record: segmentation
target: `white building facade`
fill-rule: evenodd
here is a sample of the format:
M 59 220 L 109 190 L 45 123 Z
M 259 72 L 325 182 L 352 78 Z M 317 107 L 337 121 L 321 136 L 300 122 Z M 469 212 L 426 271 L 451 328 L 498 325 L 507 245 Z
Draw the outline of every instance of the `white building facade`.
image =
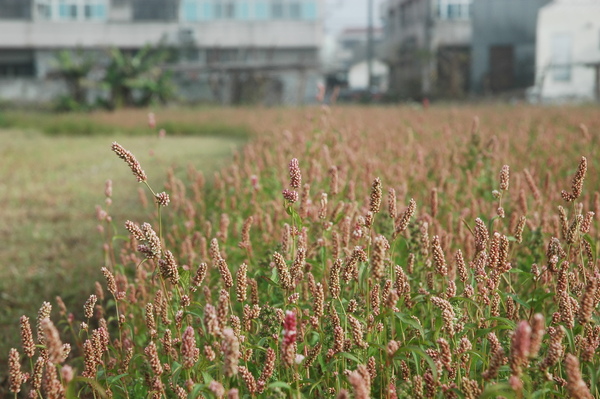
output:
M 322 40 L 323 0 L 0 0 L 0 100 L 47 100 L 56 93 L 48 89 L 48 81 L 54 67 L 53 56 L 60 50 L 80 50 L 101 53 L 113 47 L 134 52 L 148 44 L 162 44 L 181 50 L 180 60 L 173 68 L 177 73 L 176 80 L 184 97 L 191 101 L 217 101 L 223 103 L 240 103 L 245 101 L 243 87 L 245 79 L 267 82 L 267 86 L 276 88 L 276 93 L 269 96 L 269 103 L 298 104 L 314 98 L 319 77 L 319 52 Z M 35 86 L 46 88 L 36 93 Z
M 536 79 L 535 94 L 539 100 L 548 102 L 565 101 L 582 101 L 599 100 L 600 91 L 599 87 L 600 73 L 600 0 L 555 0 L 539 10 L 537 30 Z

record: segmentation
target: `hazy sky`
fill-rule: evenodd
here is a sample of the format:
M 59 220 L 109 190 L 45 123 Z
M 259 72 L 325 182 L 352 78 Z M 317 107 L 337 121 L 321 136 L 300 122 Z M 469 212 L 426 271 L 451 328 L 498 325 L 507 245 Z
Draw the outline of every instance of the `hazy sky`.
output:
M 346 27 L 367 27 L 367 8 L 368 0 L 325 0 L 325 25 L 326 33 L 330 33 L 334 34 Z M 381 25 L 380 20 L 379 5 L 385 0 L 373 0 L 373 19 L 375 27 Z

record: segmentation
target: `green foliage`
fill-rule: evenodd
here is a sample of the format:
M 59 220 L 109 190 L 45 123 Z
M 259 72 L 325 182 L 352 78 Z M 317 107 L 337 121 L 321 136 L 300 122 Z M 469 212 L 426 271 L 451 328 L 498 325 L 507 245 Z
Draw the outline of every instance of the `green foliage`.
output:
M 79 111 L 88 108 L 86 97 L 86 86 L 91 84 L 87 79 L 88 75 L 94 66 L 96 62 L 95 58 L 88 53 L 79 50 L 74 54 L 67 50 L 62 50 L 56 56 L 57 71 L 54 73 L 59 77 L 64 79 L 67 85 L 68 94 L 59 96 L 55 106 L 56 110 L 61 111 Z
M 165 63 L 171 56 L 171 52 L 166 48 L 160 46 L 156 47 L 147 45 L 133 54 L 114 48 L 109 51 L 110 62 L 106 70 L 103 82 L 110 92 L 109 107 L 116 108 L 135 106 L 146 106 L 150 104 L 165 103 L 174 97 L 174 89 L 171 72 L 165 69 Z

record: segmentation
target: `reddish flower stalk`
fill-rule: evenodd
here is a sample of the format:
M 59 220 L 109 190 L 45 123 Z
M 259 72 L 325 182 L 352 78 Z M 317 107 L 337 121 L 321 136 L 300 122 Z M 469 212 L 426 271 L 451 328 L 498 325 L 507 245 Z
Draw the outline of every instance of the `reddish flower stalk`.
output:
M 583 184 L 587 169 L 587 159 L 582 156 L 580 162 L 577 172 L 573 178 L 572 183 L 571 194 L 564 190 L 561 193 L 562 198 L 567 202 L 571 202 L 577 199 L 581 195 Z
M 12 348 L 9 352 L 9 358 L 8 362 L 9 372 L 9 390 L 15 394 L 20 392 L 22 383 L 24 382 L 24 376 L 21 370 L 20 357 L 19 353 L 16 348 Z
M 283 326 L 282 351 L 281 350 L 283 360 L 285 365 L 290 366 L 292 365 L 295 359 L 296 353 L 296 347 L 297 325 L 296 316 L 295 312 L 290 311 L 286 311 Z
M 188 369 L 192 368 L 199 358 L 199 350 L 196 346 L 196 343 L 194 329 L 190 326 L 188 326 L 185 331 L 182 337 L 181 353 L 183 360 L 183 366 Z
M 567 377 L 567 388 L 572 398 L 577 399 L 592 399 L 593 397 L 588 387 L 582 378 L 579 361 L 573 354 L 567 354 L 565 358 L 565 365 Z
M 290 186 L 295 189 L 299 189 L 301 186 L 301 179 L 302 181 L 301 173 L 298 160 L 294 158 L 290 161 L 289 165 L 290 185 Z

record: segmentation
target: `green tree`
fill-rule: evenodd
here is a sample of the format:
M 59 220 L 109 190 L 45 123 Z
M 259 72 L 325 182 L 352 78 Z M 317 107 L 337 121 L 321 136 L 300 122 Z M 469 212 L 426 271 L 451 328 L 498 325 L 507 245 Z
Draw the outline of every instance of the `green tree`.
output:
M 174 94 L 174 88 L 172 84 L 172 73 L 165 69 L 164 64 L 170 59 L 170 51 L 163 47 L 155 47 L 147 45 L 133 54 L 124 52 L 116 48 L 110 49 L 110 61 L 104 79 L 104 83 L 110 92 L 109 104 L 111 108 L 119 108 L 125 106 L 144 106 L 156 101 L 165 102 L 173 98 Z
M 59 98 L 59 108 L 71 110 L 83 107 L 86 103 L 86 90 L 89 83 L 87 80 L 87 76 L 94 66 L 95 62 L 95 58 L 90 53 L 79 50 L 74 55 L 71 51 L 63 50 L 56 55 L 57 70 L 55 71 L 55 75 L 65 80 L 67 86 L 68 94 Z

